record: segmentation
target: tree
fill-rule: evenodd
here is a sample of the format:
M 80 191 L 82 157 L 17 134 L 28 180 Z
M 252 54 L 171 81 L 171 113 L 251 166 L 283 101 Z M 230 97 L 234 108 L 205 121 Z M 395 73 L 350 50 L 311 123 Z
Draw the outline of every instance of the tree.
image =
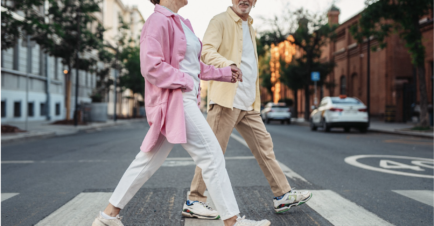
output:
M 28 15 L 38 13 L 41 11 L 44 1 L 45 0 L 24 0 L 18 1 L 6 0 L 2 0 L 1 4 L 6 10 L 1 12 L 1 42 L 2 44 L 1 49 L 3 50 L 8 49 L 14 47 L 22 36 L 22 28 L 28 23 L 30 23 Z M 18 14 L 17 12 L 26 12 L 27 15 L 23 16 Z
M 313 15 L 302 9 L 300 9 L 294 12 L 288 12 L 288 14 L 293 15 L 296 19 L 289 19 L 293 24 L 296 20 L 298 23 L 298 28 L 292 33 L 294 40 L 292 41 L 298 48 L 301 53 L 301 57 L 298 59 L 296 64 L 290 65 L 288 69 L 284 68 L 283 71 L 289 73 L 297 73 L 293 75 L 287 74 L 290 77 L 281 79 L 294 88 L 299 88 L 300 83 L 301 81 L 304 90 L 305 98 L 305 105 L 304 118 L 308 121 L 310 114 L 310 87 L 314 83 L 310 80 L 311 72 L 314 71 L 321 70 L 325 71 L 320 75 L 324 79 L 331 71 L 334 66 L 334 62 L 320 62 L 321 52 L 322 54 L 321 48 L 326 45 L 330 40 L 334 40 L 335 36 L 334 32 L 338 25 L 330 25 L 326 23 L 327 20 L 325 16 L 321 15 Z M 278 19 L 276 18 L 274 24 L 273 30 L 264 33 L 260 40 L 266 43 L 278 43 L 286 40 L 289 34 L 291 34 L 292 29 L 283 29 L 278 26 Z M 298 83 L 293 85 L 288 83 L 292 82 Z M 292 78 L 299 78 L 295 80 Z
M 373 36 L 377 39 L 381 48 L 386 47 L 385 38 L 390 35 L 393 30 L 398 32 L 401 38 L 406 42 L 405 46 L 407 47 L 412 59 L 412 63 L 417 69 L 420 98 L 420 117 L 419 126 L 424 127 L 429 127 L 428 112 L 427 106 L 428 104 L 425 74 L 425 68 L 424 64 L 425 58 L 425 49 L 422 43 L 422 34 L 420 30 L 419 21 L 422 17 L 430 13 L 433 8 L 433 0 L 366 0 L 365 3 L 367 7 L 362 13 L 358 24 L 351 28 L 351 32 L 358 42 L 362 43 L 364 38 Z
M 102 35 L 98 35 L 97 32 L 103 32 L 102 26 L 97 21 L 93 14 L 100 12 L 99 1 L 87 0 L 66 0 L 62 1 L 52 0 L 48 0 L 47 14 L 43 13 L 31 13 L 31 11 L 25 12 L 30 22 L 23 27 L 28 34 L 32 35 L 32 40 L 36 41 L 49 55 L 62 59 L 62 63 L 67 66 L 69 72 L 65 75 L 66 91 L 65 89 L 66 99 L 66 119 L 70 120 L 71 73 L 73 68 L 87 71 L 94 67 L 97 61 L 91 54 L 100 47 Z M 78 61 L 75 58 L 77 52 L 79 56 Z

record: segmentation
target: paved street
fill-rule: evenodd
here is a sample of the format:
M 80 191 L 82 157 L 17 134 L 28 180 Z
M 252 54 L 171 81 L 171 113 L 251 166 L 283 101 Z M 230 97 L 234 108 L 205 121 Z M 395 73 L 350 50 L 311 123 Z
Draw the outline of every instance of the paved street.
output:
M 307 126 L 272 124 L 266 126 L 272 136 L 276 155 L 292 187 L 313 190 L 313 198 L 305 205 L 292 209 L 286 213 L 278 215 L 273 211 L 271 190 L 256 161 L 238 133 L 234 130 L 226 155 L 226 164 L 242 215 L 255 219 L 267 218 L 275 225 L 403 225 L 433 225 L 433 139 L 416 138 L 376 133 L 361 134 L 356 131 L 345 133 L 337 129 L 328 134 L 320 130 L 312 133 Z M 2 225 L 42 225 L 65 226 L 90 225 L 99 210 L 103 210 L 111 194 L 125 170 L 138 152 L 141 142 L 149 127 L 145 122 L 81 132 L 70 136 L 56 137 L 31 141 L 2 144 L 2 201 L 1 205 Z M 202 221 L 182 218 L 180 213 L 195 169 L 191 157 L 177 144 L 165 163 L 145 185 L 121 213 L 125 225 L 222 225 L 221 221 Z

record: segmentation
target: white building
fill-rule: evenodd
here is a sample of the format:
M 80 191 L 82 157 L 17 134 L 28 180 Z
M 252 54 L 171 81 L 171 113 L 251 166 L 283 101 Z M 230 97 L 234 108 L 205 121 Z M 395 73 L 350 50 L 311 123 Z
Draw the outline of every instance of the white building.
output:
M 61 59 L 57 59 L 53 57 L 48 57 L 43 53 L 38 45 L 32 42 L 31 47 L 27 47 L 26 37 L 20 39 L 15 47 L 1 52 L 1 123 L 15 121 L 25 121 L 27 116 L 28 121 L 37 121 L 48 120 L 53 121 L 65 119 L 66 115 L 65 96 L 65 88 L 66 88 L 64 71 L 68 68 L 61 63 Z M 125 21 L 131 21 L 131 37 L 139 36 L 143 23 L 135 23 L 144 19 L 136 7 L 129 8 L 123 5 L 121 1 L 117 0 L 104 0 L 101 4 L 102 15 L 97 15 L 98 20 L 108 29 L 106 37 L 108 42 L 112 42 L 113 37 L 116 36 L 117 28 L 119 22 L 116 15 L 122 15 Z M 79 76 L 79 92 L 78 103 L 91 102 L 90 96 L 96 85 L 96 75 L 89 72 L 80 71 Z M 71 88 L 70 115 L 72 116 L 75 109 L 75 88 L 76 74 L 75 69 L 71 73 Z M 122 114 L 122 112 L 130 112 L 130 109 L 121 109 L 122 103 L 130 100 L 122 97 L 128 94 L 118 93 L 118 114 Z M 113 91 L 111 91 L 109 101 L 109 113 L 113 114 Z M 28 51 L 31 57 L 30 65 L 28 65 L 27 57 Z M 99 67 L 105 66 L 100 63 Z

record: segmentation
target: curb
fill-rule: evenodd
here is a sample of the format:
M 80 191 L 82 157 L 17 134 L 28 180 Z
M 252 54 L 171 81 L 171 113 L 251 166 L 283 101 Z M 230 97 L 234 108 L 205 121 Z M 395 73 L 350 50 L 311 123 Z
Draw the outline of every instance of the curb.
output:
M 112 127 L 122 125 L 139 122 L 143 122 L 142 121 L 146 122 L 146 118 L 139 118 L 141 119 L 136 119 L 117 121 L 114 123 L 106 124 L 108 123 L 94 125 L 84 128 L 78 128 L 77 130 L 69 132 L 70 133 L 59 134 L 56 132 L 48 132 L 37 134 L 28 134 L 21 136 L 19 135 L 15 137 L 7 138 L 3 139 L 3 136 L 1 142 L 2 143 L 7 143 L 20 140 L 33 139 L 40 139 L 54 137 L 66 136 L 75 134 L 82 131 L 95 130 L 95 129 Z
M 388 134 L 396 135 L 409 136 L 423 138 L 429 138 L 433 139 L 434 137 L 432 134 L 426 134 L 407 132 L 395 131 L 391 131 L 376 129 L 368 129 L 368 132 L 372 132 Z M 305 126 L 309 126 L 309 123 L 307 122 L 293 122 L 295 121 L 291 122 L 295 125 Z

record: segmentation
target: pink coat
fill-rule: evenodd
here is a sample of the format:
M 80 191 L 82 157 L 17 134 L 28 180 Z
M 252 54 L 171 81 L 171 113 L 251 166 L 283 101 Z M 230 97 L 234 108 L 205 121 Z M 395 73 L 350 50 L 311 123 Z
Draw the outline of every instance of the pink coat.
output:
M 145 79 L 145 105 L 148 121 L 150 128 L 141 146 L 141 151 L 148 152 L 152 150 L 155 146 L 160 133 L 164 135 L 170 143 L 186 143 L 186 134 L 185 119 L 183 105 L 183 91 L 188 92 L 194 88 L 193 78 L 189 75 L 184 73 L 179 70 L 179 64 L 184 58 L 186 50 L 186 38 L 181 23 L 180 19 L 193 31 L 190 22 L 179 16 L 174 14 L 165 8 L 157 4 L 152 15 L 146 21 L 141 33 L 140 44 L 140 50 L 141 72 Z M 230 82 L 232 77 L 232 73 L 230 67 L 218 68 L 201 63 L 201 73 L 198 75 L 201 80 L 212 80 Z M 198 104 L 200 104 L 200 98 L 198 95 Z M 197 58 L 200 60 L 200 53 Z

